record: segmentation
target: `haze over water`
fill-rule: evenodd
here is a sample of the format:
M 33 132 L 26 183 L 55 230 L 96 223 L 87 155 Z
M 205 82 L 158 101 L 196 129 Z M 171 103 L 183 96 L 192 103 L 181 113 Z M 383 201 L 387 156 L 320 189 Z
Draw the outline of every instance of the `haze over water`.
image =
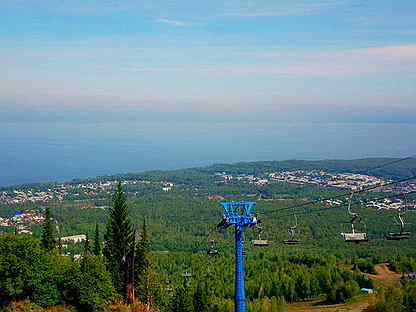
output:
M 203 1 L 178 0 L 172 1 L 34 0 L 30 1 L 2 0 L 0 7 L 0 186 L 15 184 L 50 181 L 156 169 L 169 169 L 254 160 L 312 159 L 407 156 L 416 154 L 414 139 L 416 135 L 416 17 L 416 0 L 388 1 L 321 0 Z
M 317 159 L 346 159 L 366 157 L 402 157 L 416 154 L 416 147 L 413 143 L 416 136 L 416 124 L 390 123 L 275 123 L 231 122 L 227 123 L 201 122 L 133 122 L 117 123 L 21 122 L 9 123 L 3 121 L 0 125 L 0 186 L 47 181 L 65 181 L 73 178 L 92 177 L 99 175 L 133 172 L 155 169 L 171 169 L 207 165 L 221 162 L 225 163 L 256 160 Z

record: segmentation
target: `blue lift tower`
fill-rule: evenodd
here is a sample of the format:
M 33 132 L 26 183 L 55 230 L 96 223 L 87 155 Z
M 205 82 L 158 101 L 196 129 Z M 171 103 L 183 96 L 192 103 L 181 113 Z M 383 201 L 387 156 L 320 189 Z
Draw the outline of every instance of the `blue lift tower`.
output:
M 218 225 L 218 227 L 224 230 L 231 226 L 235 226 L 235 312 L 246 312 L 246 304 L 244 278 L 244 231 L 245 227 L 252 227 L 259 223 L 254 213 L 256 202 L 226 202 L 222 203 L 224 214 L 223 220 Z

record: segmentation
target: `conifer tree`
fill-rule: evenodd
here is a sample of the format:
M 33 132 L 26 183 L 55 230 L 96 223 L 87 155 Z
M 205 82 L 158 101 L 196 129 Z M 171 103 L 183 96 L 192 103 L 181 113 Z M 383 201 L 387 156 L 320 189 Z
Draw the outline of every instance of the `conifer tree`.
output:
M 114 285 L 118 293 L 126 297 L 127 293 L 127 272 L 128 268 L 127 263 L 127 257 L 132 248 L 133 234 L 132 226 L 129 219 L 127 202 L 121 183 L 118 183 L 116 191 L 113 200 L 113 206 L 110 210 L 109 217 L 104 238 L 105 242 L 103 253 L 106 259 L 107 268 L 111 273 Z
M 62 255 L 63 255 L 64 251 L 63 253 L 63 247 L 61 237 L 59 234 L 58 239 L 57 246 L 59 254 Z
M 99 256 L 101 255 L 100 236 L 99 233 L 99 227 L 98 223 L 96 223 L 95 228 L 94 238 L 94 242 L 93 249 L 94 255 Z
M 201 282 L 198 282 L 193 298 L 193 302 L 194 312 L 207 312 L 208 310 L 208 301 L 207 297 L 206 288 Z
M 189 293 L 189 289 L 184 281 L 184 285 L 177 288 L 173 298 L 172 299 L 171 307 L 170 308 L 171 312 L 192 312 L 193 310 L 192 298 Z
M 47 250 L 50 251 L 54 249 L 56 244 L 55 237 L 54 239 L 53 224 L 53 219 L 51 213 L 49 205 L 45 210 L 44 215 L 44 222 L 42 228 L 42 236 L 41 238 L 43 247 Z
M 87 232 L 86 237 L 84 244 L 84 255 L 91 255 L 91 250 L 89 236 Z
M 157 285 L 156 279 L 157 279 L 153 264 L 152 258 L 150 250 L 150 239 L 146 224 L 146 220 L 144 218 L 142 226 L 142 229 L 139 242 L 137 243 L 136 252 L 135 263 L 136 289 L 136 293 L 141 302 L 149 306 L 154 300 Z
M 63 255 L 64 251 L 63 252 L 63 247 L 61 238 L 61 234 L 59 225 L 57 222 L 56 227 L 57 238 L 56 241 L 56 247 L 58 251 L 59 255 Z
M 149 236 L 147 231 L 146 220 L 144 219 L 143 221 L 141 234 L 140 235 L 140 239 L 136 247 L 136 257 L 135 262 L 136 272 L 136 276 L 139 276 L 143 274 L 149 266 L 150 257 L 150 241 Z

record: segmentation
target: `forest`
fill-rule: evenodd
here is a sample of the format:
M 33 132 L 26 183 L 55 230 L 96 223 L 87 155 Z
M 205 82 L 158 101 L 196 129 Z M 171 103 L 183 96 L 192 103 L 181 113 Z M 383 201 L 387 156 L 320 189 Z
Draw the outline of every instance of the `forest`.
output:
M 362 244 L 348 244 L 343 241 L 340 232 L 350 231 L 350 218 L 347 212 L 348 194 L 344 191 L 316 186 L 303 186 L 278 183 L 261 187 L 237 182 L 224 185 L 211 183 L 211 173 L 220 170 L 247 172 L 259 166 L 283 166 L 271 163 L 263 163 L 213 166 L 209 174 L 199 171 L 162 172 L 146 173 L 148 179 L 174 181 L 177 186 L 167 193 L 154 186 L 122 186 L 110 196 L 99 200 L 108 209 L 79 209 L 73 201 L 53 201 L 41 206 L 33 203 L 17 206 L 1 206 L 1 215 L 11 215 L 19 209 L 35 209 L 51 215 L 46 219 L 54 222 L 48 226 L 44 224 L 33 226 L 33 236 L 16 235 L 9 229 L 3 229 L 9 233 L 0 237 L 0 304 L 5 311 L 12 311 L 17 304 L 38 307 L 60 306 L 81 311 L 98 311 L 104 309 L 118 311 L 128 309 L 127 283 L 135 289 L 134 311 L 233 311 L 234 281 L 234 251 L 232 230 L 219 232 L 216 226 L 222 219 L 221 200 L 209 199 L 210 195 L 228 196 L 233 200 L 256 200 L 256 215 L 262 222 L 260 226 L 248 229 L 245 234 L 246 260 L 246 291 L 249 311 L 286 311 L 292 303 L 318 299 L 327 304 L 347 303 L 362 297 L 362 288 L 377 289 L 376 302 L 370 307 L 374 311 L 415 311 L 416 287 L 413 281 L 400 281 L 399 287 L 390 288 L 369 278 L 377 264 L 387 263 L 392 271 L 402 274 L 416 272 L 416 240 L 413 236 L 405 241 L 386 241 L 384 235 L 398 230 L 394 211 L 378 211 L 366 208 L 365 202 L 375 198 L 398 197 L 402 194 L 387 194 L 375 192 L 365 192 L 354 197 L 352 205 L 353 210 L 360 213 L 362 220 L 357 226 L 357 230 L 368 232 L 369 242 Z M 77 244 L 70 244 L 64 248 L 59 242 L 60 236 L 87 234 L 88 241 Z M 289 235 L 287 229 L 296 222 L 298 245 L 289 246 L 282 243 Z M 405 216 L 407 232 L 416 233 L 416 212 L 408 211 Z M 397 171 L 385 173 L 392 177 L 406 177 L 413 172 L 413 167 L 401 168 Z M 321 199 L 339 197 L 344 202 L 340 206 L 326 207 Z M 271 245 L 263 248 L 255 247 L 251 241 L 260 238 L 270 241 Z M 219 254 L 211 257 L 206 254 L 213 245 Z M 135 278 L 127 277 L 127 267 L 134 268 Z M 117 207 L 124 207 L 122 213 L 115 218 L 114 213 Z M 117 230 L 117 226 L 130 229 L 123 235 Z M 357 162 L 354 167 L 366 166 L 369 162 Z M 347 164 L 328 163 L 335 168 Z M 111 233 L 118 235 L 118 242 L 112 237 Z M 413 194 L 407 200 L 414 201 Z M 121 268 L 119 262 L 126 263 Z M 84 199 L 93 202 L 97 199 Z

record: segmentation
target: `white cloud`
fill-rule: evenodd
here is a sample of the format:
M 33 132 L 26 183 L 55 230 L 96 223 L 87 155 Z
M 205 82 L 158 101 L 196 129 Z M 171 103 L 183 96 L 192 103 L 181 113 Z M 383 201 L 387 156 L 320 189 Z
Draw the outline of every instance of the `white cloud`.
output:
M 187 27 L 192 26 L 192 23 L 188 22 L 181 21 L 177 20 L 175 20 L 164 18 L 160 18 L 156 20 L 156 22 L 166 24 L 171 26 L 180 27 Z

